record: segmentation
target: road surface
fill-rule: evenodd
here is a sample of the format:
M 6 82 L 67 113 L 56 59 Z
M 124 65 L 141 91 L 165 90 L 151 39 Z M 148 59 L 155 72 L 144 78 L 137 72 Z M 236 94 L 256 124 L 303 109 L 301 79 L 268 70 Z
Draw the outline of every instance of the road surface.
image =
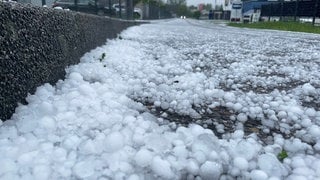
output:
M 46 84 L 38 88 L 37 92 L 27 98 L 29 105 L 18 107 L 12 119 L 5 121 L 0 128 L 0 179 L 176 179 L 320 179 L 320 80 L 319 76 L 320 48 L 320 35 L 267 30 L 239 29 L 207 21 L 179 20 L 158 21 L 130 28 L 119 35 L 117 39 L 107 41 L 106 45 L 99 47 L 84 55 L 79 64 L 66 69 L 67 73 L 66 79 L 53 86 Z

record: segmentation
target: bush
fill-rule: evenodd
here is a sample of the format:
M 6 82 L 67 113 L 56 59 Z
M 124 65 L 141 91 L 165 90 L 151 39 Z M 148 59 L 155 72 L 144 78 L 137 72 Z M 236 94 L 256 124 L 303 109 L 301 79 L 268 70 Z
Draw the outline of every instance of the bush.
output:
M 193 18 L 198 19 L 200 18 L 201 14 L 201 12 L 199 11 L 195 11 L 193 14 Z

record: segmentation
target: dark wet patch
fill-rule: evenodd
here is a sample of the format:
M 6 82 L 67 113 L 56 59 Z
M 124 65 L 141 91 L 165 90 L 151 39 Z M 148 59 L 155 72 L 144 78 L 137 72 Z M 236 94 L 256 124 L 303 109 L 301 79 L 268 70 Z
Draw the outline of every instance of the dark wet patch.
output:
M 285 73 L 273 72 L 269 73 L 264 71 L 260 71 L 258 75 L 260 77 L 271 77 L 275 76 L 283 78 L 287 77 L 286 76 L 286 74 Z
M 230 117 L 233 113 L 225 107 L 217 107 L 209 110 L 208 108 L 195 108 L 200 112 L 201 110 L 201 118 L 192 118 L 191 116 L 178 114 L 178 113 L 171 110 L 164 110 L 159 107 L 155 107 L 152 103 L 144 102 L 139 101 L 149 110 L 150 113 L 159 118 L 161 118 L 170 122 L 174 122 L 178 125 L 187 127 L 190 124 L 194 123 L 210 129 L 215 133 L 215 135 L 221 138 L 224 133 L 231 133 L 235 131 L 235 122 L 233 122 L 230 118 Z M 217 128 L 215 127 L 218 123 L 224 125 L 224 131 L 226 131 L 222 133 L 218 132 Z
M 155 107 L 152 103 L 143 102 L 139 101 L 149 110 L 149 112 L 158 118 L 160 118 L 169 122 L 174 122 L 177 126 L 173 127 L 175 128 L 179 126 L 183 126 L 187 127 L 188 125 L 193 123 L 209 129 L 213 131 L 215 135 L 219 138 L 223 138 L 223 134 L 224 135 L 232 133 L 237 129 L 236 126 L 240 123 L 243 125 L 243 130 L 246 136 L 247 136 L 253 133 L 256 134 L 263 143 L 266 144 L 272 143 L 273 139 L 273 133 L 282 134 L 286 138 L 290 138 L 292 135 L 292 133 L 288 134 L 283 133 L 279 130 L 275 129 L 268 131 L 264 131 L 265 127 L 262 125 L 260 120 L 248 117 L 248 120 L 244 123 L 242 123 L 236 120 L 233 120 L 229 117 L 234 116 L 238 114 L 223 106 L 219 106 L 214 108 L 210 108 L 206 106 L 198 107 L 192 107 L 202 116 L 199 118 L 193 118 L 187 115 L 181 115 L 176 112 L 168 110 L 164 110 L 159 107 Z M 223 127 L 223 131 L 221 131 L 221 127 Z M 220 126 L 220 128 L 216 127 Z
M 236 83 L 240 85 L 235 88 L 229 85 L 228 87 L 225 82 L 221 82 L 219 85 L 219 88 L 223 89 L 224 91 L 239 90 L 246 92 L 253 91 L 254 93 L 261 94 L 265 94 L 270 93 L 275 90 L 284 91 L 288 91 L 298 87 L 306 83 L 305 81 L 293 80 L 294 81 L 280 83 L 276 85 L 261 86 L 258 85 L 253 82 L 249 81 L 244 82 L 240 83 Z

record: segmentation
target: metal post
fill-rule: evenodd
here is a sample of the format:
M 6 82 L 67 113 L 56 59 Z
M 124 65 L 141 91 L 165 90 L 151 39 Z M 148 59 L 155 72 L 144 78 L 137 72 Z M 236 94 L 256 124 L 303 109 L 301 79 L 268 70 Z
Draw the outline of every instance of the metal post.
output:
M 295 23 L 297 21 L 298 9 L 299 4 L 299 0 L 296 0 L 295 6 L 294 19 Z
M 122 6 L 121 8 L 122 4 L 121 0 L 119 0 L 119 18 L 122 18 Z
M 268 22 L 270 22 L 271 16 L 271 11 L 273 4 L 269 4 L 268 7 Z
M 133 18 L 133 4 L 132 0 L 126 0 L 126 15 L 128 20 L 132 20 Z
M 313 16 L 312 25 L 316 24 L 315 23 L 315 19 L 317 15 L 318 6 L 319 2 L 319 0 L 316 0 L 315 3 L 314 9 L 313 12 Z
M 125 8 L 126 15 L 126 19 L 129 20 L 129 12 L 130 6 L 130 2 L 129 1 L 131 0 L 126 0 L 126 10 Z
M 74 0 L 75 6 L 75 11 L 78 11 L 78 0 Z
M 280 15 L 280 21 L 283 21 L 283 12 L 284 0 L 281 0 L 281 4 L 280 2 L 281 7 L 279 8 L 281 8 Z
M 46 4 L 46 0 L 42 0 L 42 6 L 45 6 Z
M 160 0 L 158 0 L 158 19 L 162 18 L 160 16 Z
M 145 13 L 143 17 L 145 18 L 143 19 L 149 19 L 150 15 L 150 10 L 149 12 L 150 6 L 150 0 L 148 0 L 147 4 L 145 5 L 145 9 L 142 11 L 146 11 L 142 13 Z
M 113 12 L 112 7 L 111 0 L 108 1 L 109 11 L 109 15 L 111 18 L 112 14 L 112 10 Z
M 98 0 L 94 0 L 95 13 L 98 15 L 100 15 L 98 12 Z

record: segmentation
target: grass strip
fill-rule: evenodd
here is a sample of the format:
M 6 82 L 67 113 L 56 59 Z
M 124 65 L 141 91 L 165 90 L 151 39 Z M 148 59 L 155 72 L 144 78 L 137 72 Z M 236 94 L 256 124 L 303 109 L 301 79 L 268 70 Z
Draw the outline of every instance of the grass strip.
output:
M 315 33 L 320 34 L 320 27 L 318 26 L 313 26 L 313 25 L 308 23 L 290 22 L 259 22 L 257 23 L 229 23 L 228 25 L 230 26 L 244 28 L 248 28 L 265 29 L 269 29 L 280 30 L 289 31 L 300 32 Z

